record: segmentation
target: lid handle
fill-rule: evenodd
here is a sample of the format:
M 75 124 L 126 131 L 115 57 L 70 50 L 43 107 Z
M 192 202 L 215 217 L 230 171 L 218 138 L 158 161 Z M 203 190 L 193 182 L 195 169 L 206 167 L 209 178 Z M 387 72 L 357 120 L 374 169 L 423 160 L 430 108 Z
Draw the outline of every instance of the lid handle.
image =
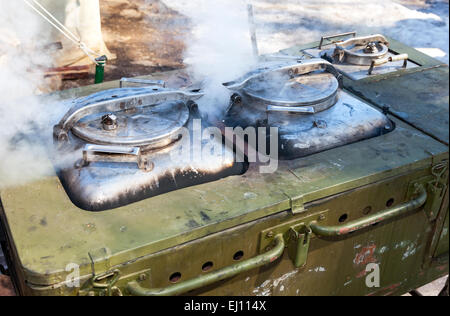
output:
M 148 160 L 141 152 L 140 148 L 138 147 L 110 146 L 100 145 L 86 144 L 83 150 L 83 165 L 87 165 L 91 162 L 113 162 L 120 163 L 127 162 L 136 163 L 140 169 L 150 173 L 154 168 L 154 163 Z

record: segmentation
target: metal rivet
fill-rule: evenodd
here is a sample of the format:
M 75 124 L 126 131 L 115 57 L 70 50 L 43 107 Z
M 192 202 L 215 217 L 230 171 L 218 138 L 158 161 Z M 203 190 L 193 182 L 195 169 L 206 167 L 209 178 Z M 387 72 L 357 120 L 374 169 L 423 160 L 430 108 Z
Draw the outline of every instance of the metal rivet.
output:
M 266 239 L 267 238 L 270 239 L 268 238 L 273 238 L 274 234 L 271 230 L 270 233 L 269 231 L 266 235 Z

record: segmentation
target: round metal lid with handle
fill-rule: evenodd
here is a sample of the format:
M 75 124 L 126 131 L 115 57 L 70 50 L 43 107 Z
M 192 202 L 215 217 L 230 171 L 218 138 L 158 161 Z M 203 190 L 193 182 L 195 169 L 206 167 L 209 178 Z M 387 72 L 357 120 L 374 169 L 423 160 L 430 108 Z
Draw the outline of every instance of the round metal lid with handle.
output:
M 267 111 L 286 112 L 294 112 L 298 113 L 311 114 L 323 111 L 331 107 L 336 103 L 339 86 L 339 79 L 341 76 L 330 63 L 322 59 L 311 59 L 288 65 L 266 69 L 257 73 L 252 73 L 245 79 L 239 82 L 235 82 L 224 84 L 231 90 L 235 90 L 240 91 L 251 99 L 266 104 Z
M 72 127 L 73 134 L 86 141 L 96 144 L 134 146 L 150 148 L 162 147 L 173 142 L 180 129 L 185 125 L 189 118 L 189 110 L 184 102 L 178 101 L 167 101 L 160 104 L 140 107 L 130 110 L 125 110 L 108 113 L 97 113 L 84 117 Z
M 190 112 L 186 102 L 201 97 L 203 94 L 176 90 L 172 90 L 158 87 L 157 89 L 151 88 L 134 88 L 107 90 L 77 101 L 74 105 L 55 128 L 55 139 L 59 142 L 69 142 L 68 134 L 70 130 L 78 138 L 89 143 L 103 145 L 140 147 L 143 151 L 163 147 L 173 142 L 177 139 L 180 130 L 188 121 Z
M 371 65 L 374 60 L 385 58 L 389 51 L 389 41 L 382 35 L 377 34 L 369 36 L 352 38 L 336 45 L 336 48 L 333 54 L 334 58 L 339 62 L 344 62 L 355 65 Z

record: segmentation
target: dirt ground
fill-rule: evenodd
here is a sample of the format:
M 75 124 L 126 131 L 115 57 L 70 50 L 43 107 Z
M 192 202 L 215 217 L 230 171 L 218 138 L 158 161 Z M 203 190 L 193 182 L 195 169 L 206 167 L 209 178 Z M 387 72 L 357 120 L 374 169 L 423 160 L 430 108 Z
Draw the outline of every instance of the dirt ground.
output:
M 110 51 L 118 57 L 113 60 L 109 60 L 105 69 L 105 81 L 115 80 L 125 77 L 132 77 L 162 71 L 167 71 L 182 68 L 183 64 L 184 36 L 189 30 L 189 19 L 169 8 L 159 0 L 100 0 L 102 19 L 102 30 L 105 42 Z M 95 77 L 92 73 L 88 79 L 63 81 L 61 89 L 65 89 L 92 84 Z
M 160 71 L 167 71 L 183 67 L 183 53 L 185 46 L 183 38 L 190 30 L 190 23 L 188 18 L 171 9 L 159 0 L 100 0 L 102 19 L 102 28 L 106 44 L 111 52 L 115 54 L 117 58 L 108 62 L 105 71 L 105 81 L 115 80 L 125 77 L 138 76 Z M 58 85 L 57 89 L 67 89 L 92 84 L 94 80 L 93 71 L 87 79 L 71 80 L 64 81 Z M 423 295 L 432 296 L 437 295 L 445 284 L 446 278 L 442 278 L 419 290 Z M 0 296 L 12 295 L 12 288 L 7 277 L 0 274 Z M 428 1 L 418 0 L 397 0 L 397 2 L 407 5 L 421 7 Z M 0 265 L 5 263 L 0 249 Z

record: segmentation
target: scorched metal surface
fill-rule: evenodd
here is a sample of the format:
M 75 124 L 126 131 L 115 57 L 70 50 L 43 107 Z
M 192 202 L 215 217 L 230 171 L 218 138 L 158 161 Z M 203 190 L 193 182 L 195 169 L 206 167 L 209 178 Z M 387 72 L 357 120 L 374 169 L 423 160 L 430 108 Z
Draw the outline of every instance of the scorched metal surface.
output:
M 171 192 L 119 208 L 112 212 L 87 212 L 75 206 L 70 200 L 56 175 L 25 186 L 4 189 L 0 194 L 2 203 L 1 214 L 11 248 L 8 254 L 13 260 L 14 280 L 19 293 L 30 295 L 147 295 L 182 294 L 221 295 L 398 295 L 420 286 L 448 273 L 448 145 L 440 140 L 448 125 L 431 113 L 418 129 L 417 116 L 408 117 L 389 114 L 397 128 L 390 133 L 305 157 L 280 163 L 278 171 L 272 174 L 261 174 L 253 163 L 245 174 Z M 398 99 L 409 93 L 414 101 L 401 110 L 407 113 L 424 110 L 429 102 L 448 116 L 448 67 L 389 38 L 391 50 L 407 51 L 410 59 L 421 66 L 380 76 L 375 74 L 367 81 L 343 80 L 347 92 L 357 89 L 357 96 L 368 100 L 377 95 L 385 100 L 373 106 L 402 106 Z M 381 264 L 380 288 L 367 288 L 365 281 L 367 263 Z M 438 87 L 442 97 L 429 101 L 414 97 L 414 92 L 431 86 Z M 71 271 L 65 270 L 71 262 L 80 265 L 80 287 L 69 287 L 66 280 Z M 358 227 L 354 233 L 338 237 L 323 236 L 320 231 L 334 228 Z M 107 83 L 103 85 L 74 90 L 81 95 L 113 87 L 119 83 Z M 401 85 L 384 95 L 384 90 L 410 76 L 417 78 L 410 86 Z M 300 55 L 303 49 L 318 47 L 319 42 L 290 49 L 284 54 Z M 153 74 L 153 79 L 166 79 L 176 73 Z M 379 214 L 394 214 L 399 215 L 386 221 Z M 229 279 L 214 283 L 224 271 Z M 308 247 L 299 247 L 298 240 L 309 242 Z M 274 254 L 277 260 L 267 263 L 266 257 Z M 315 224 L 323 228 L 309 235 Z M 376 82 L 376 89 L 371 88 L 370 81 Z
M 394 126 L 385 114 L 338 88 L 342 81 L 342 75 L 328 62 L 322 59 L 303 59 L 290 64 L 264 63 L 246 76 L 234 82 L 226 83 L 226 87 L 234 92 L 226 116 L 225 125 L 235 127 L 268 127 L 267 146 L 270 140 L 270 128 L 276 127 L 279 138 L 279 159 L 293 159 L 313 154 L 325 150 L 373 137 L 379 136 L 392 131 Z
M 202 152 L 201 148 L 190 146 L 192 135 L 195 128 L 200 130 L 201 126 L 195 127 L 195 121 L 202 122 L 197 106 L 193 101 L 203 95 L 198 93 L 172 90 L 154 86 L 144 88 L 125 88 L 108 90 L 74 101 L 74 105 L 54 129 L 55 145 L 59 147 L 60 154 L 79 156 L 70 163 L 66 161 L 61 165 L 56 157 L 55 165 L 60 168 L 59 174 L 62 182 L 71 200 L 80 208 L 91 211 L 102 211 L 117 208 L 150 197 L 189 186 L 216 180 L 226 176 L 242 174 L 246 168 L 246 164 L 242 162 L 234 162 L 232 149 L 228 148 L 222 144 L 222 139 L 204 139 L 202 145 L 222 149 L 197 160 L 192 159 L 196 150 Z M 179 160 L 172 154 L 181 152 L 186 156 Z M 185 131 L 189 136 L 189 140 L 181 139 Z M 189 153 L 183 150 L 183 146 L 190 147 Z

